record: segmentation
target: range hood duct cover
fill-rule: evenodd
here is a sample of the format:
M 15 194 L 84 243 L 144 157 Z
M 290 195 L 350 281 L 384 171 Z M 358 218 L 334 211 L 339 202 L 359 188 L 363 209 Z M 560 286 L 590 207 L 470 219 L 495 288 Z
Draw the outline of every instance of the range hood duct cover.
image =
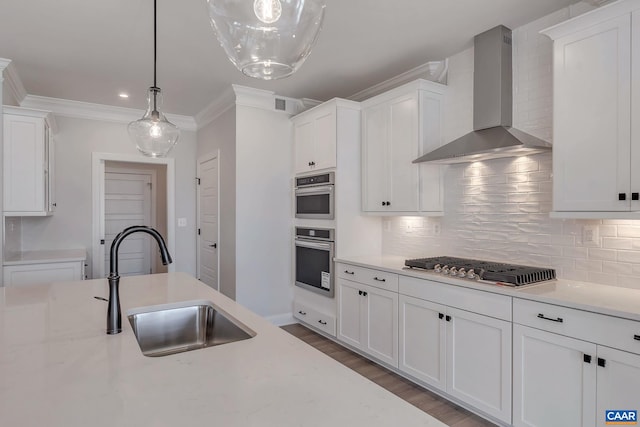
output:
M 552 147 L 550 143 L 519 130 L 512 128 L 512 47 L 511 30 L 503 26 L 498 26 L 474 37 L 474 97 L 473 101 L 474 111 L 473 127 L 474 131 L 418 158 L 413 163 L 431 162 L 447 164 L 471 162 L 504 157 L 511 157 L 527 155 L 548 151 Z

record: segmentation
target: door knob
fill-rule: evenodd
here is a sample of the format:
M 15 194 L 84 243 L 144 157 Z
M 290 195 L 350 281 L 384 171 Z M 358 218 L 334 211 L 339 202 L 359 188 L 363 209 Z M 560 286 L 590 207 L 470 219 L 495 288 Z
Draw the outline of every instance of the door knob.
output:
M 217 243 L 212 244 L 208 245 L 208 246 L 213 248 L 217 248 Z

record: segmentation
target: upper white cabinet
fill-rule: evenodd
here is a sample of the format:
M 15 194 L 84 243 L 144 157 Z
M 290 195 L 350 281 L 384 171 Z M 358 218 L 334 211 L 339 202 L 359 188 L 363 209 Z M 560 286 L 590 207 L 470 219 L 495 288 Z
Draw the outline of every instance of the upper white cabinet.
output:
M 338 99 L 333 99 L 298 115 L 292 118 L 294 129 L 295 173 L 299 174 L 324 169 L 335 168 L 337 163 L 336 156 L 338 140 L 340 139 L 340 122 L 347 119 L 342 117 L 342 109 L 360 110 L 359 103 Z
M 636 116 L 640 106 L 640 87 L 630 82 L 640 80 L 640 11 L 640 1 L 626 0 L 595 10 L 543 31 L 554 40 L 554 86 L 553 209 L 556 217 L 640 218 L 640 172 L 634 165 L 640 164 L 640 122 Z
M 362 179 L 363 211 L 382 214 L 414 213 L 438 215 L 442 214 L 442 187 L 440 166 L 434 165 L 411 163 L 419 156 L 440 146 L 442 96 L 446 86 L 423 80 L 418 80 L 362 102 Z
M 53 139 L 51 135 L 52 122 L 52 116 L 50 112 L 4 106 L 3 111 L 4 128 L 3 133 L 4 157 L 3 161 L 4 214 L 10 216 L 41 216 L 50 215 L 55 210 L 53 164 Z

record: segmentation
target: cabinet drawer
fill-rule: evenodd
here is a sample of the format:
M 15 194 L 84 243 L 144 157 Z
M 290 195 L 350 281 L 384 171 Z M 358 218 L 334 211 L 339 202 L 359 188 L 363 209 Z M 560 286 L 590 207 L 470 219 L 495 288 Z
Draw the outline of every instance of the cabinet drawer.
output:
M 413 297 L 488 316 L 508 321 L 512 320 L 512 298 L 508 296 L 496 294 L 428 280 L 404 276 L 400 276 L 399 283 L 399 292 L 401 294 Z
M 47 284 L 53 282 L 62 282 L 83 280 L 83 267 L 84 261 L 72 262 L 47 263 L 39 264 L 15 265 L 4 266 L 3 271 L 4 286 L 17 286 L 26 285 Z
M 640 354 L 640 322 L 550 304 L 515 298 L 513 304 L 513 322 L 539 329 L 560 334 L 635 353 Z
M 337 266 L 338 277 L 340 278 L 365 284 L 375 287 L 396 292 L 398 291 L 398 274 L 386 272 L 378 270 L 338 263 Z
M 298 302 L 294 302 L 294 317 L 306 324 L 320 330 L 326 334 L 335 337 L 336 335 L 336 327 L 335 316 L 328 315 L 320 312 L 304 304 Z

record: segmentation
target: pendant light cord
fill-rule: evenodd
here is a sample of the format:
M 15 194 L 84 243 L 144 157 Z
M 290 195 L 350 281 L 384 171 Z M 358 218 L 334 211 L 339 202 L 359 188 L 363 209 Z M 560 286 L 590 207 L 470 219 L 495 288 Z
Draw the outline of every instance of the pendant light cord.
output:
M 154 0 L 154 11 L 153 15 L 154 19 L 154 28 L 153 32 L 154 42 L 154 71 L 153 94 L 153 111 L 156 112 L 157 110 L 157 97 L 158 89 L 156 80 L 157 68 L 157 11 L 156 13 L 157 5 L 157 0 Z

